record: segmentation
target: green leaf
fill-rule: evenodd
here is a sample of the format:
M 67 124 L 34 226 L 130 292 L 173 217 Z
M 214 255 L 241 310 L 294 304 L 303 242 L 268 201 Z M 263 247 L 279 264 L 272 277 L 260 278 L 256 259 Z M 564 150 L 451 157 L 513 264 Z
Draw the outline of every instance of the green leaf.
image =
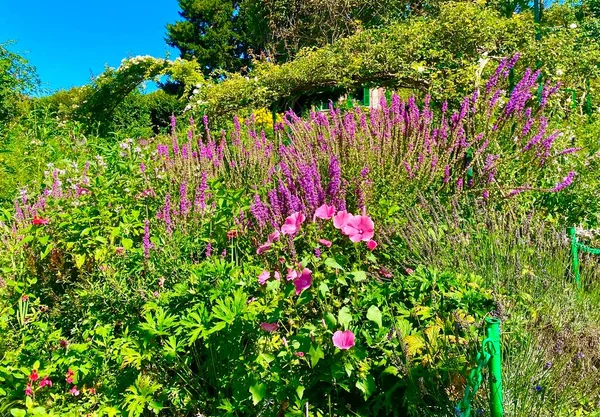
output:
M 250 387 L 249 391 L 252 395 L 253 404 L 256 405 L 265 398 L 267 389 L 267 387 L 264 383 L 260 383 Z
M 335 317 L 332 313 L 329 312 L 325 314 L 324 319 L 327 325 L 330 329 L 335 329 L 336 325 L 337 325 L 337 321 Z
M 300 385 L 299 385 L 296 390 L 296 392 L 298 396 L 299 399 L 301 399 L 303 398 L 303 394 L 305 390 L 304 386 Z
M 376 323 L 380 329 L 382 326 L 382 314 L 380 310 L 377 306 L 373 305 L 368 309 L 367 315 L 367 319 Z
M 343 269 L 343 267 L 339 264 L 335 258 L 328 257 L 330 258 L 326 258 L 324 262 L 325 264 L 326 265 L 334 269 Z
M 324 353 L 320 346 L 318 344 L 315 350 L 314 344 L 309 350 L 309 354 L 311 358 L 311 366 L 314 368 L 319 361 L 320 359 L 324 359 Z
M 362 392 L 363 392 L 364 396 L 365 399 L 369 398 L 372 394 L 376 392 L 377 387 L 374 379 L 372 375 L 368 375 L 367 378 L 361 381 L 357 381 L 356 383 L 356 387 Z
M 358 282 L 363 281 L 367 279 L 366 272 L 364 271 L 357 271 L 350 273 L 352 274 L 355 281 Z
M 75 261 L 77 268 L 81 268 L 85 262 L 86 256 L 85 254 L 76 254 L 75 257 Z
M 325 298 L 329 294 L 330 290 L 328 286 L 325 282 L 323 282 L 319 285 L 318 289 L 322 297 Z
M 10 412 L 12 416 L 17 417 L 22 417 L 26 416 L 26 411 L 21 409 L 11 409 Z
M 348 308 L 346 307 L 342 307 L 339 312 L 338 315 L 338 323 L 344 327 L 344 329 L 348 329 L 349 325 L 350 324 L 352 320 L 352 316 Z
M 122 239 L 122 243 L 123 247 L 127 250 L 130 250 L 133 246 L 133 241 L 132 239 L 124 238 Z

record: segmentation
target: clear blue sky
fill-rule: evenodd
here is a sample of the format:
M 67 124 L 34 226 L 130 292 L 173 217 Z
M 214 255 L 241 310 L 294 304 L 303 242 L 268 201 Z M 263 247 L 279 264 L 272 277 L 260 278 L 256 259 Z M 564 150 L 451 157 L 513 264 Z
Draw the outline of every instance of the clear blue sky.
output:
M 53 90 L 64 89 L 85 84 L 89 81 L 91 74 L 97 75 L 103 71 L 105 64 L 118 68 L 122 58 L 139 55 L 150 55 L 164 58 L 169 50 L 171 59 L 177 58 L 179 52 L 169 47 L 164 40 L 166 31 L 165 25 L 179 19 L 177 0 L 105 0 L 101 1 L 49 0 L 32 0 L 26 1 L 0 0 L 0 44 L 10 39 L 18 42 L 9 49 L 24 55 L 36 68 L 44 87 Z

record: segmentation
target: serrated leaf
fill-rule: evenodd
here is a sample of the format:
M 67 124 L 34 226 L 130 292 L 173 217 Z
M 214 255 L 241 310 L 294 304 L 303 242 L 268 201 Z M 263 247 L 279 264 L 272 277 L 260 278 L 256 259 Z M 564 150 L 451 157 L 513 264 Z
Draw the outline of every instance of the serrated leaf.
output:
M 376 323 L 380 329 L 382 326 L 382 314 L 380 310 L 377 306 L 373 305 L 368 309 L 367 315 L 367 319 L 371 321 Z

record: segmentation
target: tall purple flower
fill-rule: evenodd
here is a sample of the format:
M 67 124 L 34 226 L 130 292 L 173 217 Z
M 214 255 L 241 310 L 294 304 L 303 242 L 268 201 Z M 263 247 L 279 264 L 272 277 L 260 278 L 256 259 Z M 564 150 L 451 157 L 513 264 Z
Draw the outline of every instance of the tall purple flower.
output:
M 267 206 L 261 201 L 260 196 L 256 193 L 254 201 L 251 205 L 250 210 L 260 227 L 264 227 L 269 219 L 269 211 Z
M 201 181 L 200 185 L 196 189 L 194 204 L 194 212 L 203 212 L 206 206 L 206 192 L 208 188 L 207 183 L 207 172 L 202 173 Z
M 329 170 L 329 174 L 330 180 L 328 187 L 327 194 L 332 202 L 337 198 L 340 190 L 341 184 L 341 169 L 339 161 L 335 155 L 330 156 Z
M 191 202 L 188 200 L 187 195 L 187 181 L 183 181 L 181 185 L 180 186 L 180 212 L 182 216 L 186 216 L 189 212 L 191 207 Z
M 147 260 L 149 258 L 150 250 L 155 246 L 151 243 L 150 238 L 150 224 L 148 219 L 145 219 L 144 226 L 143 248 L 144 252 L 144 256 Z
M 576 172 L 572 171 L 567 174 L 567 175 L 564 179 L 553 188 L 550 190 L 553 192 L 558 192 L 570 186 L 571 185 L 576 174 Z

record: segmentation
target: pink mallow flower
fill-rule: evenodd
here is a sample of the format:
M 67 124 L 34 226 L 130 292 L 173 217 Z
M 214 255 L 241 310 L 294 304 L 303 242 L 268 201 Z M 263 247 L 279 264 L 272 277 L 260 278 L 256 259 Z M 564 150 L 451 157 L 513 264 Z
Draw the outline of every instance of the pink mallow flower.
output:
M 352 331 L 348 330 L 343 332 L 341 331 L 336 331 L 333 336 L 332 339 L 334 346 L 340 349 L 345 350 L 349 349 L 355 345 L 355 336 Z
M 39 384 L 40 388 L 47 386 L 51 387 L 52 385 L 52 381 L 47 377 L 49 376 L 44 376 L 40 382 Z
M 263 271 L 258 277 L 258 281 L 260 285 L 265 285 L 265 284 L 270 277 L 270 272 L 266 271 Z
M 330 206 L 326 204 L 323 204 L 323 205 L 316 209 L 315 213 L 314 214 L 314 218 L 318 218 L 326 220 L 331 219 L 335 214 L 335 208 L 334 206 Z
M 273 323 L 263 322 L 260 326 L 262 329 L 268 332 L 275 332 L 278 328 L 278 324 L 277 322 Z
M 368 249 L 372 251 L 378 246 L 377 242 L 373 240 L 368 240 L 366 244 Z
M 280 236 L 280 232 L 277 230 L 276 230 L 268 236 L 268 238 L 267 242 L 272 243 L 278 241 Z
M 78 389 L 77 390 L 77 386 L 73 386 L 69 392 L 74 396 L 78 396 L 80 393 Z
M 334 227 L 341 230 L 345 235 L 344 228 L 348 222 L 353 216 L 353 215 L 344 210 L 345 211 L 338 211 L 338 213 L 333 217 Z
M 32 396 L 33 394 L 33 389 L 30 383 L 28 383 L 25 390 L 25 395 L 28 396 Z
M 319 239 L 318 242 L 323 245 L 329 248 L 330 247 L 332 246 L 332 242 L 325 239 Z
M 353 216 L 346 224 L 342 230 L 344 234 L 348 235 L 348 236 L 352 242 L 367 241 L 371 240 L 374 235 L 374 222 L 367 216 L 361 215 Z
M 312 271 L 307 268 L 304 268 L 300 275 L 295 279 L 293 283 L 295 287 L 296 291 L 295 291 L 298 296 L 303 290 L 307 289 L 311 286 L 312 282 Z
M 305 217 L 301 212 L 297 212 L 287 217 L 284 224 L 281 228 L 281 233 L 285 235 L 293 235 L 299 231 L 301 224 L 305 221 Z
M 298 272 L 295 270 L 289 269 L 286 277 L 287 281 L 291 281 L 295 280 L 298 276 Z
M 265 252 L 266 252 L 270 249 L 272 245 L 271 242 L 267 242 L 259 246 L 256 253 L 258 254 L 256 255 L 260 255 Z

